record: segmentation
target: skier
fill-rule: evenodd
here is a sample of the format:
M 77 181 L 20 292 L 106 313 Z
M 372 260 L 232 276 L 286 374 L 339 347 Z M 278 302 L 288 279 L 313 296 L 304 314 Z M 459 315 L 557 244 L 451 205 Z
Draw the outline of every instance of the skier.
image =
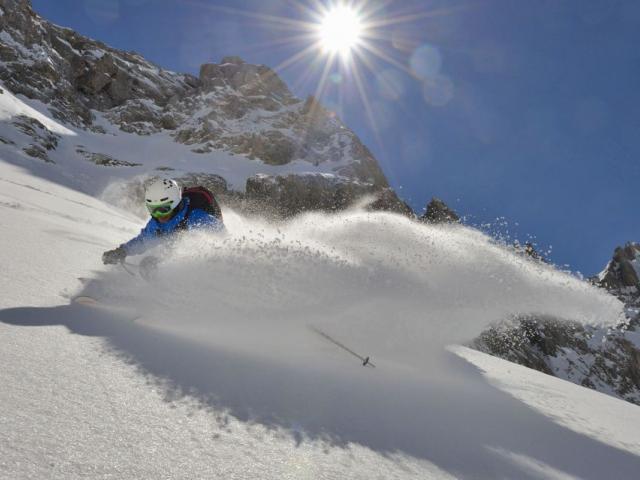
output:
M 104 264 L 115 264 L 124 261 L 127 256 L 140 254 L 159 243 L 163 239 L 181 231 L 204 228 L 217 232 L 225 231 L 220 208 L 212 194 L 205 187 L 196 187 L 187 189 L 183 192 L 175 180 L 167 178 L 160 178 L 151 182 L 145 189 L 145 204 L 152 218 L 148 222 L 138 235 L 129 241 L 112 250 L 104 252 L 102 259 Z

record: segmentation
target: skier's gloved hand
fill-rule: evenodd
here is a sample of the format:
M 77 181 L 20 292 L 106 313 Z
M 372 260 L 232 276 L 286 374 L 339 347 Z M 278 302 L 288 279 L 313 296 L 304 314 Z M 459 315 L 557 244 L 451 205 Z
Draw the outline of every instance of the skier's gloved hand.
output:
M 103 253 L 102 260 L 105 265 L 112 264 L 116 264 L 122 261 L 126 258 L 127 254 L 124 248 L 121 246 L 117 248 Z

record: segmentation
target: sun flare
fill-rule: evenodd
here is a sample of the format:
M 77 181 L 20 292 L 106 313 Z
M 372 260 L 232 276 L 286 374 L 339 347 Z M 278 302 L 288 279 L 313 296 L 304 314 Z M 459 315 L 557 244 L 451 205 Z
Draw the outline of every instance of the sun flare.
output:
M 319 26 L 319 32 L 321 44 L 325 51 L 332 54 L 339 54 L 346 57 L 351 51 L 355 47 L 360 43 L 363 31 L 363 26 L 360 18 L 357 12 L 353 9 L 345 5 L 341 5 L 327 11 Z
M 452 80 L 440 73 L 441 61 L 438 49 L 424 42 L 423 33 L 417 26 L 421 20 L 452 15 L 470 8 L 465 4 L 434 8 L 423 5 L 430 2 L 405 2 L 398 0 L 287 0 L 282 7 L 283 15 L 251 12 L 243 8 L 217 7 L 222 11 L 249 18 L 274 32 L 274 40 L 253 45 L 254 54 L 260 51 L 269 52 L 275 48 L 283 48 L 292 52 L 272 69 L 279 74 L 287 70 L 298 75 L 293 88 L 302 91 L 312 87 L 314 97 L 331 103 L 330 109 L 340 116 L 344 104 L 356 94 L 361 101 L 367 121 L 373 126 L 378 144 L 382 146 L 382 138 L 378 135 L 385 120 L 378 97 L 380 93 L 397 101 L 402 95 L 404 84 L 401 72 L 421 83 L 425 101 L 433 106 L 442 106 L 449 102 L 454 93 Z M 367 76 L 374 76 L 373 86 L 367 82 Z M 373 87 L 380 91 L 375 93 L 368 90 Z

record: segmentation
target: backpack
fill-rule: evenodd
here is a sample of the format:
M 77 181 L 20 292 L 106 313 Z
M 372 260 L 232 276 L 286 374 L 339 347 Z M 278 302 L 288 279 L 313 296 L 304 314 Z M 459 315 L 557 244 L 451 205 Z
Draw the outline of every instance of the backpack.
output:
M 188 188 L 183 190 L 182 195 L 190 199 L 189 207 L 184 219 L 180 223 L 178 227 L 180 229 L 186 229 L 188 219 L 193 209 L 202 209 L 222 222 L 222 215 L 221 208 L 211 192 L 206 188 L 202 186 Z

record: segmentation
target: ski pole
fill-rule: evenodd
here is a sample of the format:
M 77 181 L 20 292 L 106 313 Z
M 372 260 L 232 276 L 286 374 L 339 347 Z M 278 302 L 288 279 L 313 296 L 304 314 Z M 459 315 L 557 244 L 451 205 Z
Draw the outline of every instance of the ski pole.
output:
M 135 266 L 132 264 L 130 264 L 126 262 L 123 260 L 121 260 L 120 264 L 123 269 L 132 276 L 136 276 L 137 275 L 128 268 L 127 269 L 127 265 L 131 266 Z
M 319 335 L 335 345 L 349 353 L 357 358 L 361 361 L 363 366 L 367 366 L 375 368 L 375 366 L 370 360 L 370 356 L 364 357 L 355 352 L 340 342 L 321 330 L 313 326 L 309 326 L 310 329 Z

